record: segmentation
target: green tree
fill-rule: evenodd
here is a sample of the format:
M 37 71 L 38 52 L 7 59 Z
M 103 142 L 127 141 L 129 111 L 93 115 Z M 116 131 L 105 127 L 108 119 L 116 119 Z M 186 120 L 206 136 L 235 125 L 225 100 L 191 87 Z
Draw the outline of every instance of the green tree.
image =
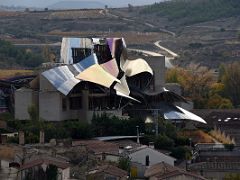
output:
M 127 157 L 120 157 L 118 162 L 118 166 L 119 168 L 127 171 L 130 172 L 130 164 L 131 162 L 129 158 Z
M 205 105 L 208 98 L 211 85 L 214 83 L 213 71 L 206 67 L 202 66 L 198 64 L 191 64 L 184 69 L 179 67 L 171 69 L 172 70 L 167 71 L 166 80 L 166 81 L 172 83 L 170 82 L 178 83 L 182 86 L 183 90 L 183 95 L 193 100 L 195 108 L 205 108 Z
M 154 143 L 154 147 L 157 149 L 165 149 L 170 150 L 174 145 L 174 141 L 165 135 L 160 135 L 157 137 L 156 138 Z
M 38 121 L 39 119 L 39 115 L 37 107 L 34 105 L 30 105 L 28 108 L 28 113 L 30 117 L 31 120 L 34 121 Z
M 207 107 L 211 109 L 229 109 L 233 108 L 233 106 L 231 102 L 232 101 L 226 98 L 224 98 L 217 94 L 212 95 L 214 96 L 209 97 L 207 104 Z
M 181 160 L 185 159 L 189 159 L 189 158 L 191 155 L 191 151 L 185 147 L 181 146 L 173 148 L 171 152 L 171 156 L 175 157 L 177 159 L 183 159 Z
M 225 66 L 225 70 L 221 80 L 224 85 L 225 88 L 224 89 L 226 96 L 228 96 L 231 100 L 232 101 L 234 106 L 236 106 L 240 105 L 240 69 L 240 62 L 235 62 L 230 64 L 229 64 Z

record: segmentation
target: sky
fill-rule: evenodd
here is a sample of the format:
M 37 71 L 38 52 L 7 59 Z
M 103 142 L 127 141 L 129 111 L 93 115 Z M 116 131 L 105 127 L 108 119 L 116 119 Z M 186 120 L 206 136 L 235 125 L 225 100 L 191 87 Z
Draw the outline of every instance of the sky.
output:
M 89 0 L 0 0 L 0 5 L 11 6 L 16 6 L 35 7 L 40 7 L 40 8 L 49 6 L 58 2 L 65 1 L 85 1 L 85 2 Z M 139 5 L 152 4 L 156 2 L 162 1 L 164 0 L 116 0 L 92 0 L 90 1 L 100 2 L 102 3 L 113 7 L 125 6 L 129 3 L 133 5 Z

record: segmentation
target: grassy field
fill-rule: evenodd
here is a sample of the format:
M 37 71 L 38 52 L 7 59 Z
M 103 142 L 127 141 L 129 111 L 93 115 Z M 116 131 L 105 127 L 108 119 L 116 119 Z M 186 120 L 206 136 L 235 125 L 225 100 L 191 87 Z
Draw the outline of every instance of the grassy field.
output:
M 48 33 L 49 35 L 62 36 L 69 36 L 88 37 L 121 37 L 125 38 L 127 45 L 132 44 L 137 44 L 152 43 L 158 40 L 163 34 L 164 33 L 158 32 L 136 32 L 132 31 L 124 32 L 116 32 L 98 31 L 87 31 L 89 32 L 83 31 L 82 31 L 63 32 L 59 30 L 57 31 L 52 31 Z
M 33 71 L 31 70 L 12 70 L 0 69 L 0 79 L 6 79 L 11 78 L 17 76 L 28 75 L 32 75 L 33 73 Z

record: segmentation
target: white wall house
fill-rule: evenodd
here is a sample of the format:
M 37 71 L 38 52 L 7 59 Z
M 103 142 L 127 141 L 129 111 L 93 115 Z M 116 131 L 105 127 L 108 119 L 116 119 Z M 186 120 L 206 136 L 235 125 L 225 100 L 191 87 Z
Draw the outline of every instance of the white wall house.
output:
M 146 166 L 150 166 L 161 162 L 164 162 L 173 166 L 176 159 L 172 157 L 154 149 L 150 147 L 146 146 L 138 149 L 137 150 L 130 153 L 129 156 L 131 160 L 131 162 L 136 162 Z M 146 161 L 149 161 L 149 164 L 146 164 Z

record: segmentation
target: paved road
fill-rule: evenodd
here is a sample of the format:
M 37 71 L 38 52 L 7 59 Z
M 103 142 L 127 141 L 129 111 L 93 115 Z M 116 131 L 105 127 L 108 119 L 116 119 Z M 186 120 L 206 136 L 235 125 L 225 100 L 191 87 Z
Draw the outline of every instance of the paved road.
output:
M 159 41 L 161 40 L 157 41 L 153 44 L 162 50 L 167 52 L 168 53 L 174 58 L 179 57 L 179 55 L 175 53 L 169 49 L 168 49 L 164 47 L 159 44 L 161 41 Z

